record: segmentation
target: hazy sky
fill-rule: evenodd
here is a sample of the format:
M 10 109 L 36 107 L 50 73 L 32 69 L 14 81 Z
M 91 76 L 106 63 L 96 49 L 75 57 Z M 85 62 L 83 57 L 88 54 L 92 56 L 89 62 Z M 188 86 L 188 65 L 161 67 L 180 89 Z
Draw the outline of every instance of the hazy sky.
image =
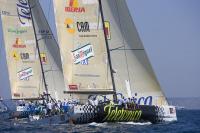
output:
M 200 0 L 127 0 L 133 19 L 145 48 L 155 71 L 159 81 L 167 97 L 200 97 Z

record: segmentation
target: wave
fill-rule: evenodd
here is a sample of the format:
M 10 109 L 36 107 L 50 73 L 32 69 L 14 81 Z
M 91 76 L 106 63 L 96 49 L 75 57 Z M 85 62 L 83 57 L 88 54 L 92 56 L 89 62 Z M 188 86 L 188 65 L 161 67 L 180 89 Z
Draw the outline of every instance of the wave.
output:
M 149 122 L 142 122 L 144 123 L 136 122 L 119 122 L 117 123 L 128 125 L 140 125 L 138 126 L 145 125 L 151 125 L 153 123 Z
M 88 125 L 90 126 L 101 127 L 105 127 L 107 124 L 107 122 L 101 123 L 99 123 L 93 122 Z

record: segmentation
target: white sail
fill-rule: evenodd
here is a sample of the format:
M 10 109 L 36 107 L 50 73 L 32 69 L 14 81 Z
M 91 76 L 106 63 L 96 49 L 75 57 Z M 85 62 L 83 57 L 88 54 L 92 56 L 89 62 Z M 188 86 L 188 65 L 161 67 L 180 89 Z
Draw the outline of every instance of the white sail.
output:
M 106 30 L 108 34 L 108 40 L 112 58 L 113 69 L 115 70 L 115 74 L 114 74 L 117 91 L 119 93 L 123 93 L 126 97 L 130 95 L 129 84 L 130 86 L 132 95 L 136 98 L 137 103 L 142 104 L 147 104 L 160 105 L 167 104 L 167 102 L 159 84 L 154 73 L 145 51 L 136 29 L 129 12 L 125 0 L 102 0 L 102 5 L 104 14 L 104 18 L 106 22 L 107 28 Z M 129 90 L 127 93 L 127 89 Z
M 54 0 L 54 8 L 56 21 L 58 40 L 60 47 L 62 60 L 63 70 L 65 82 L 66 87 L 69 88 L 68 93 L 89 94 L 93 93 L 106 94 L 113 93 L 113 89 L 108 61 L 104 32 L 102 26 L 102 18 L 99 9 L 99 4 L 97 0 Z
M 53 98 L 63 100 L 63 99 L 68 96 L 65 94 L 64 96 L 64 91 L 66 91 L 64 84 L 64 79 L 62 71 L 62 67 L 60 55 L 60 50 L 58 45 L 46 20 L 45 16 L 38 0 L 33 0 L 35 1 L 30 1 L 30 5 L 34 8 L 32 8 L 32 13 L 36 31 L 36 34 L 39 46 L 41 58 L 45 76 L 47 87 L 49 92 Z
M 7 80 L 1 80 L 1 85 L 4 81 L 6 85 L 1 86 L 1 92 L 5 92 L 7 89 L 6 93 L 7 94 L 3 93 L 3 97 L 13 99 L 27 99 L 38 98 L 43 91 L 43 84 L 41 80 L 42 79 L 41 74 L 40 63 L 38 57 L 38 51 L 37 53 L 35 38 L 32 25 L 30 11 L 29 6 L 27 0 L 0 0 L 1 9 L 1 20 L 4 44 L 5 49 L 3 49 L 6 55 L 6 61 L 2 62 L 0 70 L 4 68 L 2 66 L 6 64 L 7 66 L 8 72 L 5 78 Z M 6 63 L 7 60 L 7 64 Z

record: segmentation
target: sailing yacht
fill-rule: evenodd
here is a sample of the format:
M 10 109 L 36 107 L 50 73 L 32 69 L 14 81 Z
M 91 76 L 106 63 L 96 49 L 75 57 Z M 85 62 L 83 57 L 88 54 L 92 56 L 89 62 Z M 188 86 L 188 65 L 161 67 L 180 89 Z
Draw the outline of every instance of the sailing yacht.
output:
M 53 0 L 53 10 L 56 26 L 56 33 L 52 33 L 51 29 L 46 19 L 38 0 L 0 0 L 1 9 L 0 30 L 3 31 L 1 46 L 1 60 L 0 70 L 2 74 L 0 77 L 1 84 L 5 82 L 5 86 L 0 86 L 0 96 L 7 100 L 16 100 L 25 99 L 27 100 L 40 99 L 43 92 L 49 93 L 52 98 L 57 100 L 70 99 L 78 99 L 79 105 L 74 106 L 72 114 L 69 119 L 71 122 L 78 124 L 93 122 L 101 122 L 150 121 L 154 123 L 162 121 L 172 121 L 176 120 L 176 111 L 173 106 L 169 106 L 156 78 L 136 29 L 130 16 L 125 0 L 109 0 L 105 1 L 97 0 Z M 120 97 L 127 97 L 128 103 L 118 104 Z M 92 98 L 98 100 L 99 104 L 95 103 Z
M 23 106 L 18 106 L 19 101 L 25 100 L 26 102 L 33 101 L 37 101 L 42 99 L 42 93 L 49 94 L 53 100 L 60 100 L 64 99 L 63 92 L 65 90 L 60 57 L 59 50 L 59 46 L 54 44 L 56 43 L 53 37 L 52 38 L 52 33 L 45 19 L 41 17 L 43 13 L 40 7 L 33 1 L 23 0 L 25 1 L 17 0 L 13 0 L 9 1 L 5 0 L 0 0 L 1 10 L 0 24 L 1 36 L 1 50 L 0 48 L 1 55 L 0 59 L 1 63 L 0 67 L 1 71 L 0 80 L 0 95 L 3 99 L 2 103 L 8 108 L 7 113 L 10 118 L 15 117 L 14 112 L 21 112 L 19 113 L 15 113 L 19 116 L 24 113 L 26 118 L 28 116 L 27 109 Z
M 167 121 L 176 120 L 176 112 L 174 106 L 169 106 L 167 101 L 156 78 L 136 29 L 129 12 L 125 0 L 61 0 L 59 1 L 53 0 L 53 6 L 55 17 L 58 40 L 62 60 L 63 71 L 66 89 L 68 89 L 65 93 L 69 94 L 74 98 L 78 98 L 82 103 L 86 103 L 85 99 L 86 99 L 92 95 L 97 97 L 102 95 L 110 99 L 112 98 L 116 103 L 118 94 L 123 97 L 126 97 L 133 100 L 135 104 L 131 105 L 128 107 L 123 107 L 116 104 L 104 104 L 93 107 L 85 105 L 75 108 L 75 116 L 74 121 L 77 123 L 85 123 L 95 121 L 101 122 L 106 121 L 130 121 L 149 120 L 153 122 L 160 121 Z

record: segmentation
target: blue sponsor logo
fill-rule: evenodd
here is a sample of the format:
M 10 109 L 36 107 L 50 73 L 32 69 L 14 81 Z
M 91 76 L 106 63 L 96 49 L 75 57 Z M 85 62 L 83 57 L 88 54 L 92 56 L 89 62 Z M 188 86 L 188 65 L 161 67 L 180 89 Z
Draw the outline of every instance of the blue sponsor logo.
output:
M 79 63 L 82 65 L 88 65 L 89 64 L 89 60 L 87 59 L 84 60 Z
M 142 97 L 137 97 L 137 93 L 135 93 L 135 96 L 131 97 L 130 100 L 135 103 L 139 105 L 152 105 L 153 99 L 153 97 L 152 96 Z M 121 94 L 123 93 L 119 93 L 116 95 L 120 95 L 123 99 L 125 97 Z
M 17 7 L 17 11 L 19 19 L 21 23 L 21 24 L 25 25 L 28 19 L 29 21 L 31 18 L 31 13 L 28 2 L 27 0 L 18 0 Z

